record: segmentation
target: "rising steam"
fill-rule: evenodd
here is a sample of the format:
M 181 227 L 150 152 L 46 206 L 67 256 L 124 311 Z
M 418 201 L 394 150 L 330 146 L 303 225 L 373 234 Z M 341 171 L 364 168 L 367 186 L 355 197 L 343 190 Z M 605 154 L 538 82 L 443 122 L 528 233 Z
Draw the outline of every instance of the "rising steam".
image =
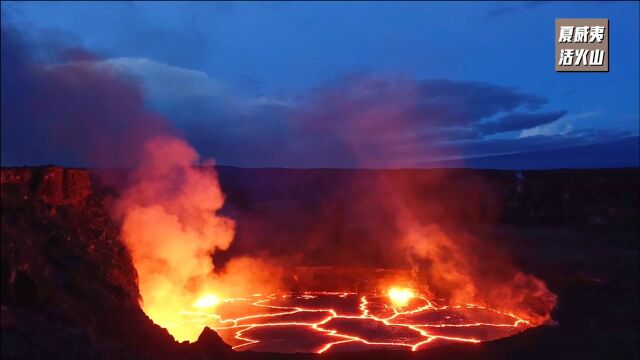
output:
M 200 334 L 176 333 L 170 330 L 180 323 L 179 313 L 197 301 L 199 297 L 206 293 L 207 279 L 212 276 L 214 270 L 211 255 L 215 248 L 226 249 L 233 239 L 234 221 L 215 214 L 223 206 L 224 198 L 212 167 L 197 168 L 192 166 L 199 160 L 196 151 L 182 140 L 171 137 L 153 138 L 146 143 L 139 167 L 134 172 L 131 183 L 116 204 L 122 218 L 122 238 L 129 249 L 138 274 L 139 285 L 143 308 L 149 317 L 157 323 L 167 327 L 177 339 L 189 339 Z
M 516 314 L 533 325 L 538 325 L 552 322 L 550 314 L 557 301 L 557 296 L 549 290 L 544 282 L 532 275 L 526 274 L 518 270 L 511 264 L 497 255 L 479 262 L 469 250 L 461 247 L 465 245 L 464 240 L 454 241 L 450 236 L 443 232 L 437 224 L 430 224 L 423 226 L 410 226 L 402 238 L 401 243 L 409 257 L 415 277 L 422 277 L 428 286 L 439 294 L 446 294 L 449 301 L 454 304 L 477 304 Z M 505 278 L 500 281 L 483 273 L 484 269 L 497 266 L 503 269 Z
M 215 275 L 212 255 L 214 251 L 227 249 L 233 240 L 235 223 L 230 219 L 217 214 L 224 204 L 224 197 L 217 179 L 217 175 L 211 163 L 196 168 L 199 159 L 198 154 L 187 142 L 174 137 L 165 136 L 152 139 L 145 144 L 139 167 L 133 172 L 130 184 L 116 203 L 117 211 L 122 218 L 122 238 L 129 249 L 138 274 L 139 286 L 144 311 L 154 322 L 166 328 L 178 340 L 196 340 L 202 330 L 203 326 L 189 323 L 183 315 L 189 311 L 216 306 L 222 298 L 269 290 L 277 286 L 278 272 L 265 261 L 247 257 L 234 259 L 226 266 L 226 271 Z

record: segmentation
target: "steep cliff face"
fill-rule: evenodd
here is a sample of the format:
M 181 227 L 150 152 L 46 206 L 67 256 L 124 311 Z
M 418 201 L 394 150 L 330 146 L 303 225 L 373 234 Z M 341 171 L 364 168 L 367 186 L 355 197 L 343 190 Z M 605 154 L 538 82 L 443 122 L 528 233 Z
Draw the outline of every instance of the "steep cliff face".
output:
M 2 227 L 2 338 L 3 356 L 21 358 L 157 358 L 196 357 L 206 348 L 206 353 L 230 356 L 231 350 L 208 332 L 203 340 L 208 346 L 191 346 L 176 343 L 166 331 L 152 323 L 138 305 L 137 277 L 128 252 L 118 237 L 118 228 L 107 212 L 109 196 L 96 177 L 84 170 L 45 167 L 47 168 L 1 169 Z

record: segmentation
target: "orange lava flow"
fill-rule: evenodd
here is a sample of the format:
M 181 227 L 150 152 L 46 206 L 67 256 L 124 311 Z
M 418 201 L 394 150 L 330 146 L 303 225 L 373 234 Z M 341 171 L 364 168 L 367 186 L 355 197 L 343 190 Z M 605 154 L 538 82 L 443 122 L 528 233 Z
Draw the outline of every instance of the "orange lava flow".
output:
M 393 295 L 386 296 L 378 294 L 363 295 L 351 292 L 305 292 L 300 294 L 272 295 L 265 296 L 257 294 L 246 298 L 220 299 L 220 305 L 208 312 L 204 311 L 184 311 L 180 313 L 186 319 L 182 325 L 208 326 L 217 331 L 226 342 L 232 345 L 233 349 L 244 350 L 288 352 L 309 352 L 322 353 L 328 351 L 353 350 L 375 348 L 402 348 L 414 351 L 430 345 L 457 342 L 474 343 L 512 335 L 532 326 L 529 322 L 515 315 L 472 304 L 452 306 L 438 305 L 438 301 L 426 297 L 420 294 L 411 294 L 411 299 L 403 295 L 399 304 Z M 251 315 L 237 316 L 224 314 L 235 310 L 245 311 Z M 288 349 L 281 339 L 286 339 L 297 347 Z

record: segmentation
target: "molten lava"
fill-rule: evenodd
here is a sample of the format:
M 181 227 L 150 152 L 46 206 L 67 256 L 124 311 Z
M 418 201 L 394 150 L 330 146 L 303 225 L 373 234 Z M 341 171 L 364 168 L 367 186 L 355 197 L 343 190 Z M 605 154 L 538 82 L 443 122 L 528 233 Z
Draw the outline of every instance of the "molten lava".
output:
M 407 306 L 410 300 L 414 297 L 414 293 L 412 289 L 392 287 L 388 293 L 389 298 L 395 307 L 401 308 Z
M 207 294 L 209 295 L 205 295 L 197 300 L 193 305 L 193 307 L 198 308 L 210 308 L 215 306 L 219 304 L 221 301 L 218 296 L 211 294 Z
M 306 292 L 295 294 L 272 294 L 265 296 L 256 294 L 249 297 L 220 299 L 211 307 L 198 305 L 209 305 L 214 303 L 215 296 L 207 295 L 198 300 L 193 307 L 201 309 L 184 310 L 179 313 L 186 320 L 174 326 L 174 331 L 190 333 L 180 328 L 202 328 L 207 325 L 217 331 L 224 340 L 237 350 L 246 350 L 278 352 L 316 352 L 358 350 L 382 348 L 419 350 L 425 347 L 457 342 L 475 343 L 512 335 L 533 326 L 529 322 L 515 315 L 472 304 L 452 306 L 444 304 L 441 300 L 431 299 L 408 288 L 391 288 L 385 296 L 378 294 L 360 294 L 352 292 Z

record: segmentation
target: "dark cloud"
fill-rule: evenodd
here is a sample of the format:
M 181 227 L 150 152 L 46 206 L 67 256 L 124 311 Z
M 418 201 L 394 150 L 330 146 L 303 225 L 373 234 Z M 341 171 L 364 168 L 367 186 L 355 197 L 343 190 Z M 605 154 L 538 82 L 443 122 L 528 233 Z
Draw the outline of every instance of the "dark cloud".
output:
M 484 82 L 462 81 L 455 81 L 444 79 L 422 80 L 386 78 L 365 74 L 358 74 L 345 77 L 307 95 L 303 104 L 314 119 L 322 126 L 336 128 L 351 124 L 355 121 L 362 121 L 366 119 L 367 126 L 377 131 L 385 120 L 418 126 L 423 125 L 445 127 L 471 125 L 484 119 L 517 109 L 536 110 L 547 102 L 545 98 L 531 94 L 523 93 L 514 88 L 501 86 Z M 394 113 L 385 118 L 376 117 L 377 121 L 373 122 L 365 117 L 367 112 L 380 113 Z M 351 122 L 345 122 L 344 118 L 351 118 Z
M 544 113 L 540 115 L 528 112 L 538 109 L 548 101 L 540 96 L 521 92 L 516 89 L 483 82 L 455 81 L 445 79 L 423 80 L 382 77 L 366 74 L 358 74 L 344 77 L 324 87 L 316 89 L 305 96 L 293 112 L 291 122 L 298 127 L 299 138 L 313 138 L 314 142 L 309 142 L 313 147 L 322 143 L 317 140 L 330 136 L 333 140 L 349 150 L 349 154 L 359 165 L 374 166 L 391 166 L 412 161 L 421 157 L 449 157 L 462 155 L 453 146 L 441 147 L 443 143 L 468 139 L 479 139 L 488 128 L 479 127 L 485 121 L 502 115 L 496 122 L 494 133 L 498 127 L 520 129 L 539 125 L 549 120 L 553 116 L 559 117 L 563 112 Z M 330 154 L 331 148 L 319 152 Z
M 421 166 L 438 167 L 458 167 L 462 166 L 472 168 L 517 169 L 542 169 L 565 168 L 600 168 L 623 167 L 637 167 L 640 162 L 639 157 L 639 147 L 640 141 L 637 135 L 619 138 L 605 143 L 600 142 L 583 145 L 569 145 L 565 144 L 561 147 L 556 147 L 562 143 L 557 141 L 554 148 L 510 153 L 491 156 L 482 156 L 464 159 L 462 163 L 458 161 L 446 161 L 425 163 Z
M 481 134 L 486 135 L 490 135 L 500 133 L 527 129 L 553 122 L 557 120 L 566 114 L 566 111 L 551 111 L 553 112 L 535 113 L 514 113 L 503 116 L 494 121 L 484 122 L 477 125 L 477 127 Z
M 482 134 L 476 127 L 481 121 L 516 111 L 524 114 L 537 109 L 546 103 L 546 98 L 521 92 L 516 89 L 482 82 L 453 81 L 445 79 L 421 80 L 375 76 L 363 73 L 345 76 L 299 96 L 290 106 L 274 105 L 256 105 L 241 109 L 231 108 L 213 99 L 197 102 L 181 102 L 168 111 L 169 115 L 201 152 L 215 156 L 221 163 L 248 166 L 267 166 L 277 164 L 289 166 L 312 167 L 388 166 L 420 157 L 434 157 L 459 155 L 451 148 L 446 148 L 447 153 L 442 153 L 441 142 L 480 138 Z
M 30 50 L 33 44 L 9 26 L 2 25 L 2 62 L 1 95 L 2 165 L 32 165 L 50 163 L 65 165 L 115 165 L 130 164 L 135 161 L 132 154 L 139 154 L 138 149 L 146 138 L 168 131 L 168 124 L 162 118 L 146 109 L 144 96 L 135 81 L 109 69 L 98 70 L 89 66 L 77 65 L 62 66 L 41 63 Z M 91 54 L 76 48 L 59 50 L 55 57 L 70 60 L 91 58 Z
M 207 100 L 206 106 L 177 106 L 170 116 L 183 130 L 191 142 L 203 153 L 214 156 L 220 163 L 244 166 L 280 166 L 299 167 L 410 166 L 441 158 L 454 158 L 542 149 L 607 141 L 626 134 L 603 131 L 571 131 L 562 135 L 504 139 L 485 139 L 487 135 L 526 129 L 554 122 L 564 115 L 565 111 L 539 111 L 548 100 L 539 96 L 522 92 L 516 89 L 483 82 L 454 81 L 443 79 L 422 81 L 404 78 L 387 78 L 364 74 L 346 76 L 298 97 L 290 106 L 276 105 L 257 105 L 238 111 Z
M 457 144 L 456 148 L 463 148 L 464 154 L 473 154 L 474 156 L 500 154 L 519 153 L 524 152 L 558 148 L 563 148 L 595 144 L 611 142 L 631 136 L 638 135 L 631 132 L 605 129 L 588 129 L 584 130 L 573 130 L 567 134 L 563 134 L 544 136 L 540 135 L 521 138 L 491 139 L 475 140 Z
M 566 111 L 541 111 L 547 100 L 541 96 L 486 82 L 456 81 L 446 79 L 422 80 L 398 77 L 384 77 L 362 73 L 345 76 L 287 101 L 274 99 L 236 98 L 230 95 L 186 97 L 167 102 L 159 109 L 203 155 L 215 157 L 220 164 L 243 166 L 330 167 L 380 167 L 415 166 L 433 160 L 525 151 L 601 142 L 629 135 L 602 131 L 570 131 L 560 135 L 504 139 L 486 139 L 488 135 L 526 129 L 550 123 L 564 115 Z M 168 129 L 164 118 L 147 109 L 146 104 L 154 102 L 143 91 L 135 78 L 107 66 L 96 67 L 89 64 L 96 56 L 79 48 L 51 47 L 46 57 L 36 56 L 32 48 L 47 42 L 46 38 L 31 42 L 11 28 L 2 26 L 2 165 L 15 165 L 48 163 L 88 166 L 127 163 L 144 136 Z M 44 63 L 45 58 L 55 63 Z
M 501 86 L 484 82 L 477 82 L 442 80 L 424 80 L 419 83 L 420 91 L 420 98 L 417 110 L 417 116 L 430 119 L 444 126 L 461 125 L 468 125 L 503 112 L 508 112 L 520 108 L 534 110 L 548 102 L 545 98 L 536 95 L 523 93 L 514 88 Z

